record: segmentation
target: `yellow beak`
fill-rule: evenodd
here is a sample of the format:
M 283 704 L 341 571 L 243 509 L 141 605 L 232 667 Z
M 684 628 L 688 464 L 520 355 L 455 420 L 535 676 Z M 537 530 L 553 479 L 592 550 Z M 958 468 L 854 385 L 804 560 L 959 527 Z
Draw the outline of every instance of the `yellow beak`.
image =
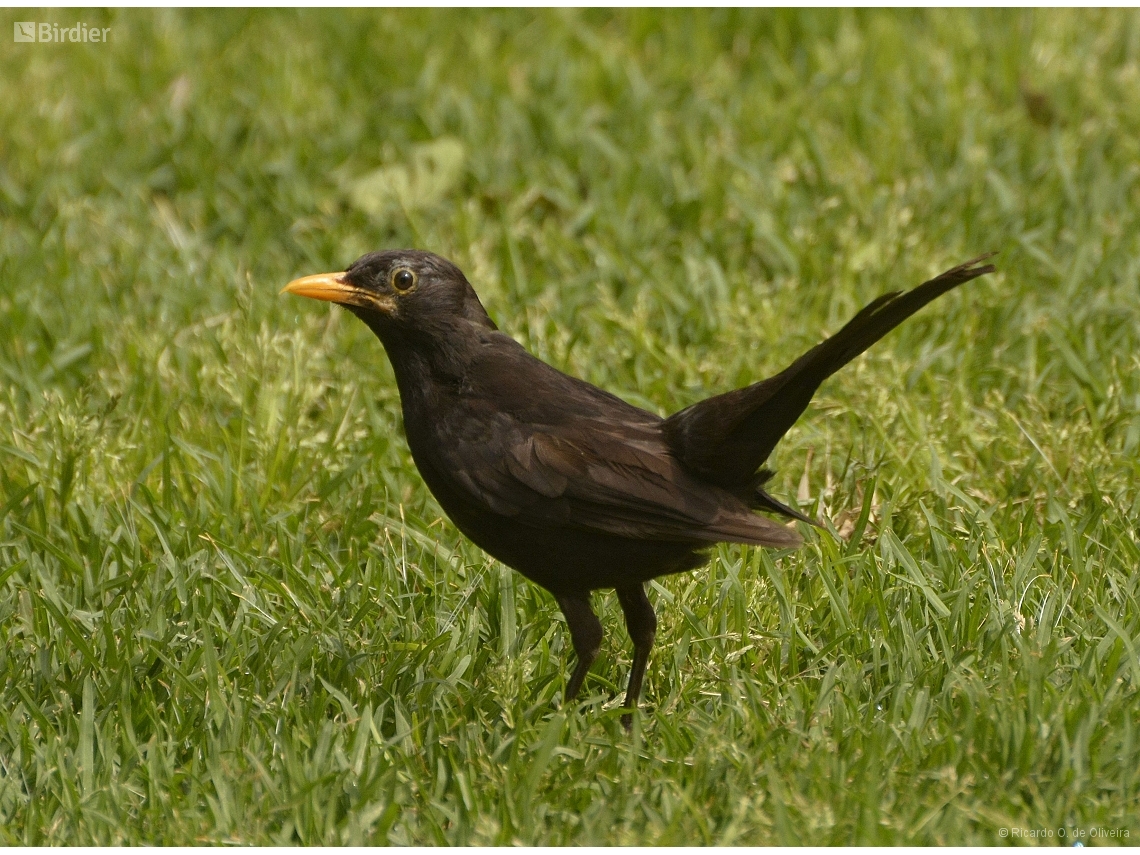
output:
M 344 305 L 351 305 L 375 310 L 388 314 L 395 310 L 395 300 L 389 295 L 380 295 L 373 292 L 350 284 L 344 281 L 345 272 L 337 272 L 312 275 L 297 279 L 286 285 L 281 292 Z
M 305 297 L 334 302 L 343 302 L 346 295 L 356 290 L 344 283 L 343 278 L 344 272 L 337 272 L 312 275 L 297 279 L 292 281 L 283 288 L 281 293 L 290 293 Z

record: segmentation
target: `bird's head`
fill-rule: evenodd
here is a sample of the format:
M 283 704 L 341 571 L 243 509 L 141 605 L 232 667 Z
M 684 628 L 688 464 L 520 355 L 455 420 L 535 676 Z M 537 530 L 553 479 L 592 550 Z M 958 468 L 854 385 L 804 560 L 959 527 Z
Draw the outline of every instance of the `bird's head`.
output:
M 495 328 L 461 270 L 449 261 L 429 252 L 414 250 L 391 250 L 370 253 L 363 256 L 342 272 L 311 275 L 290 282 L 282 291 L 343 305 L 363 320 L 384 340 L 391 335 L 438 334 L 466 321 L 489 329 Z

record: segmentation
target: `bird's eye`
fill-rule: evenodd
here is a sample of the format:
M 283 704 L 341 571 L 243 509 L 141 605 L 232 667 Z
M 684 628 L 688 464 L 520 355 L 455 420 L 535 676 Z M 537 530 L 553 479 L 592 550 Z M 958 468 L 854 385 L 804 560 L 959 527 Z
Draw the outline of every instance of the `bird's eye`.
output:
M 400 268 L 393 272 L 391 280 L 392 286 L 396 291 L 405 292 L 411 290 L 414 286 L 416 282 L 416 276 L 412 271 L 406 268 Z

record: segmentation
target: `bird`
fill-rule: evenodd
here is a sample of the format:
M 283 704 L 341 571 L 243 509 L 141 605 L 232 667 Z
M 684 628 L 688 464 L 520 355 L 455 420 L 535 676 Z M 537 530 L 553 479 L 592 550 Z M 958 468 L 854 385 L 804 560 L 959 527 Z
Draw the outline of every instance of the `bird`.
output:
M 305 276 L 289 282 L 281 292 L 339 304 L 361 319 L 377 335 L 392 365 L 399 394 L 406 440 L 419 473 L 449 519 L 477 546 L 552 594 L 565 618 L 577 660 L 562 696 L 564 704 L 576 699 L 602 644 L 603 628 L 591 606 L 591 591 L 614 588 L 634 647 L 622 719 L 628 729 L 639 700 L 658 621 L 644 587 L 652 578 L 701 568 L 709 559 L 708 550 L 719 541 L 782 549 L 801 545 L 801 534 L 760 511 L 817 526 L 817 522 L 769 494 L 764 486 L 774 473 L 763 465 L 780 439 L 802 415 L 820 384 L 925 305 L 960 285 L 995 270 L 991 252 L 965 262 L 908 291 L 883 294 L 857 313 L 846 325 L 769 378 L 698 402 L 663 418 L 539 360 L 494 324 L 463 272 L 451 261 L 424 250 L 398 249 L 367 253 L 341 272 Z

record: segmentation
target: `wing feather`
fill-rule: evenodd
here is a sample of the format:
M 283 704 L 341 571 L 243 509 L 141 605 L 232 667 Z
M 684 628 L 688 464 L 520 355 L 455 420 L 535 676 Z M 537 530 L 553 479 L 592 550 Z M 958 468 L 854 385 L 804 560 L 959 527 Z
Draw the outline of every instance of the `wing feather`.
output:
M 763 545 L 792 546 L 801 542 L 797 533 L 753 512 L 741 500 L 721 488 L 696 480 L 672 455 L 655 425 L 634 426 L 598 420 L 587 432 L 579 422 L 572 431 L 553 425 L 540 430 L 504 416 L 497 423 L 492 435 L 457 442 L 448 449 L 446 466 L 465 493 L 493 512 L 533 526 L 557 525 L 639 539 L 731 541 Z

